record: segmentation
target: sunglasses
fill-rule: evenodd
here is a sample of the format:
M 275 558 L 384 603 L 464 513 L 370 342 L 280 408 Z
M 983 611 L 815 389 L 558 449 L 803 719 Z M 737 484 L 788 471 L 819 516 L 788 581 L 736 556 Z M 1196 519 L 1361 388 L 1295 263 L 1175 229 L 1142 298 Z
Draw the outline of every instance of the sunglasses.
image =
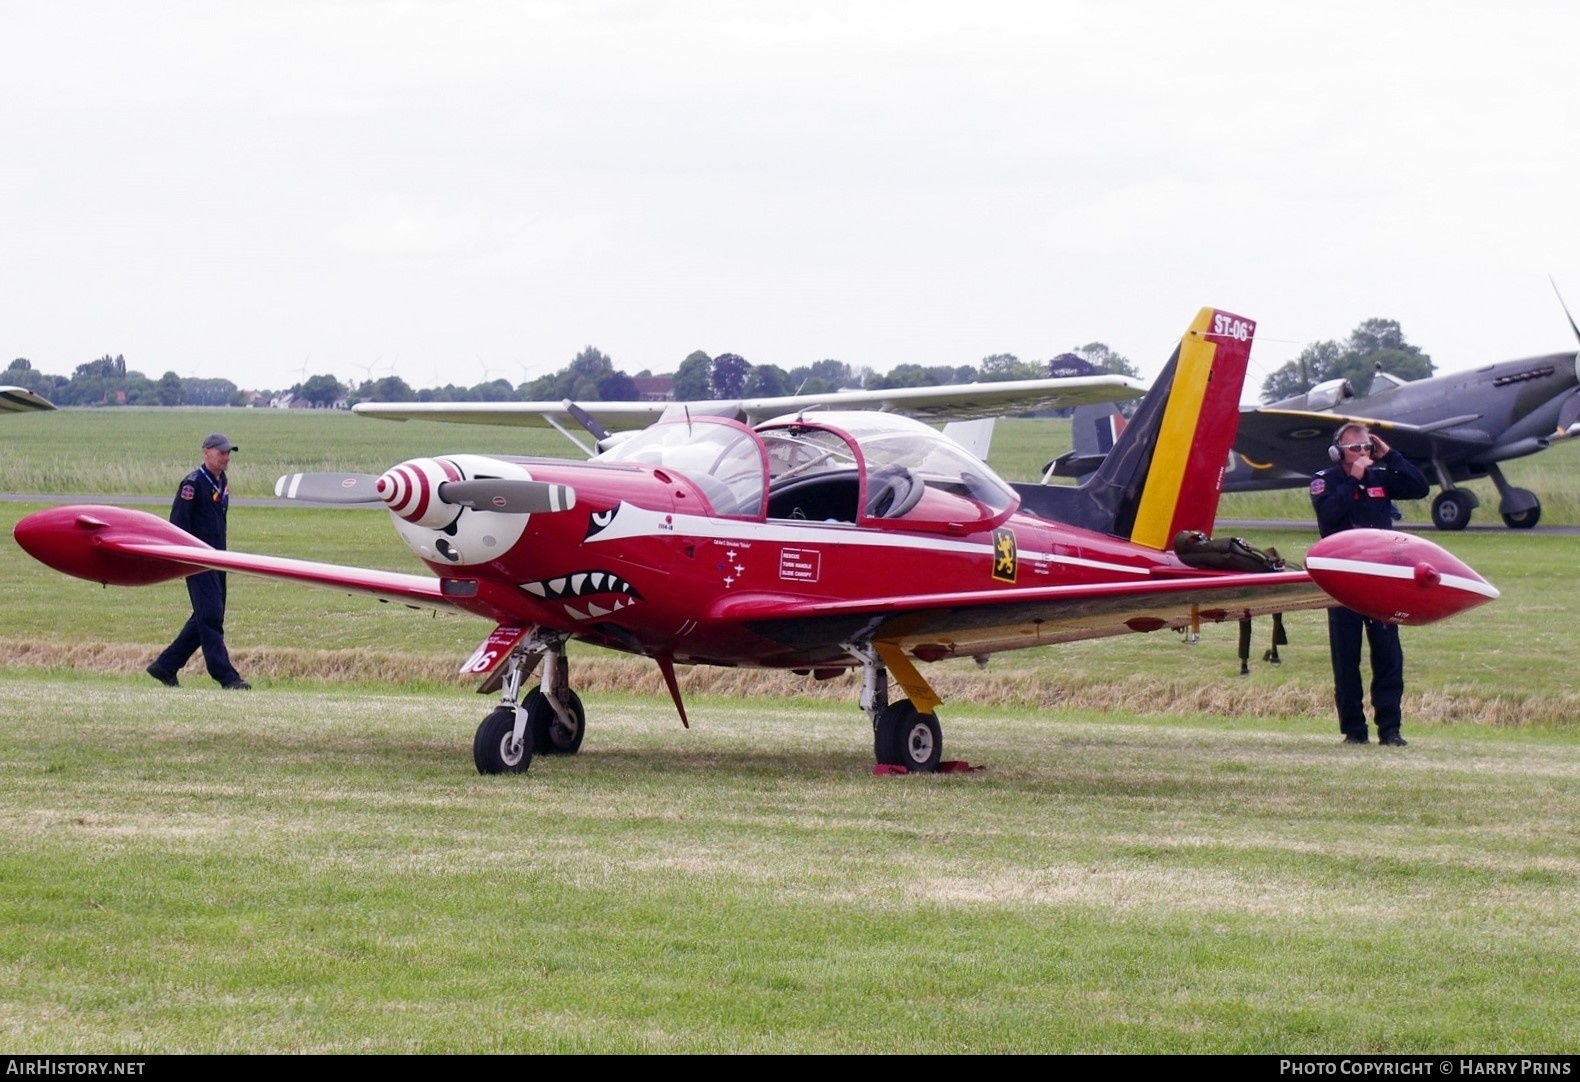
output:
M 1340 445 L 1341 450 L 1357 452 L 1369 451 L 1373 445 L 1369 442 L 1365 443 L 1357 443 Z

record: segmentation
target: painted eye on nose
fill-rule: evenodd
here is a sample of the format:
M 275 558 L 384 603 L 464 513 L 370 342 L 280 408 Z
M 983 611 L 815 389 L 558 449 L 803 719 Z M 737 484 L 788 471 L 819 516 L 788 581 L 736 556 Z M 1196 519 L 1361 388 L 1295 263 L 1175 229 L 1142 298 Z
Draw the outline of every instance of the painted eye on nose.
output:
M 611 508 L 606 510 L 591 512 L 589 516 L 589 525 L 586 537 L 591 537 L 609 526 L 615 517 L 616 509 Z

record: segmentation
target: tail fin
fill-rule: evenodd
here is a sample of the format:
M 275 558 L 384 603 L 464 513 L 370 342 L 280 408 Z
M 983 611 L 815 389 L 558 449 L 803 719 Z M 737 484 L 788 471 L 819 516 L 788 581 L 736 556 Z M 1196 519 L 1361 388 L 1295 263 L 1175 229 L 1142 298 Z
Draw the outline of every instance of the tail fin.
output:
M 1239 403 L 1255 328 L 1254 321 L 1220 310 L 1205 307 L 1198 313 L 1167 365 L 1095 472 L 1077 486 L 1016 484 L 1025 511 L 1064 523 L 1122 537 L 1162 552 L 1181 530 L 1195 530 L 1211 536 L 1227 461 L 1239 423 Z
M 1072 435 L 1073 449 L 1057 457 L 1044 468 L 1043 483 L 1047 485 L 1052 477 L 1071 477 L 1082 483 L 1087 480 L 1111 451 L 1128 422 L 1124 414 L 1117 405 L 1110 403 L 1094 403 L 1076 407 L 1072 420 Z

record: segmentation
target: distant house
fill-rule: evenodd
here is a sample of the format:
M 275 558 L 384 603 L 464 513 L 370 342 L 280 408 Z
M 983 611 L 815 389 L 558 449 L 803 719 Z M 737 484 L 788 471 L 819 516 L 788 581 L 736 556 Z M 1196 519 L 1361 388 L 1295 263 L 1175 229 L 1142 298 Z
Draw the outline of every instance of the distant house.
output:
M 636 388 L 638 401 L 657 402 L 674 400 L 674 382 L 671 374 L 662 376 L 634 377 L 632 381 Z
M 303 409 L 326 408 L 316 405 L 304 396 L 293 395 L 287 391 L 273 398 L 268 403 L 269 408 L 280 409 Z M 344 410 L 349 409 L 349 399 L 343 395 L 327 408 L 338 410 Z

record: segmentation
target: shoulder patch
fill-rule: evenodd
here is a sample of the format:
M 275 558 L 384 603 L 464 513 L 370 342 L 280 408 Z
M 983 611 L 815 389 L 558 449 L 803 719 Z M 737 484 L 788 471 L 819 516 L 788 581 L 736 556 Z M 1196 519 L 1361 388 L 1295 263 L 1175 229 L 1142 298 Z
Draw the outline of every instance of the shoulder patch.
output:
M 190 483 L 183 483 L 179 493 L 179 498 L 186 501 L 192 501 L 195 497 L 195 486 Z
M 1315 496 L 1323 494 L 1326 488 L 1326 481 L 1324 477 L 1319 474 L 1312 481 L 1310 487 L 1310 495 Z

